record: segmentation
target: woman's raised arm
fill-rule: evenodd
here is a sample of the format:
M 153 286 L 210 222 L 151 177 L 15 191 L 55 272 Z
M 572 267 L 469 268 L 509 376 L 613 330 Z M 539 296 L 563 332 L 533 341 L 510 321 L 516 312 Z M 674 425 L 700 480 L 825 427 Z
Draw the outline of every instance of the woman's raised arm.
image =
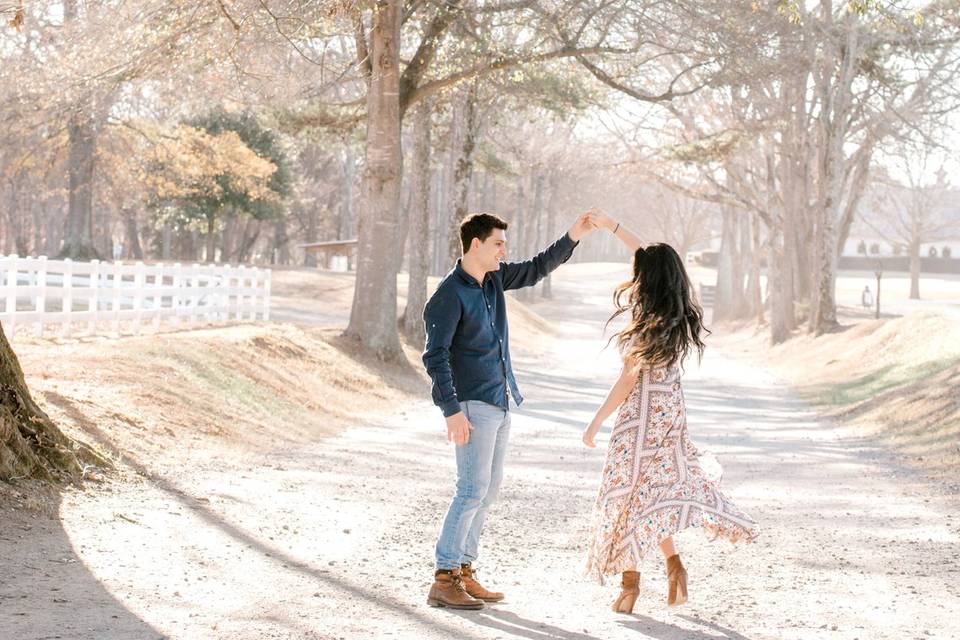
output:
M 641 247 L 641 243 L 638 237 L 623 225 L 616 221 L 606 214 L 602 212 L 594 210 L 591 216 L 594 223 L 600 228 L 608 230 L 612 233 L 630 250 L 631 254 Z

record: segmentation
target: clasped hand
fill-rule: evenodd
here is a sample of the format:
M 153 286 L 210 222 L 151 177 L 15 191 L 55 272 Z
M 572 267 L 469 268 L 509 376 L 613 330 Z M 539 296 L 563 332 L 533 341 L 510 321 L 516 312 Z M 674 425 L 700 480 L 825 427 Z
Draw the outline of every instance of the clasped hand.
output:
M 466 444 L 469 440 L 469 433 L 473 428 L 471 423 L 462 411 L 446 418 L 447 430 L 447 440 L 457 445 L 461 445 Z

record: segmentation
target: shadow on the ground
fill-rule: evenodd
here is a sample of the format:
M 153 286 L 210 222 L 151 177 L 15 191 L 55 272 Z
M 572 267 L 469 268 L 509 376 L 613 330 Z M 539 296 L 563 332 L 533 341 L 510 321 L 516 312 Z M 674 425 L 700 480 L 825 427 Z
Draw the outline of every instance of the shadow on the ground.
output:
M 58 519 L 4 508 L 5 512 L 0 523 L 0 638 L 14 640 L 34 640 L 44 638 L 62 638 L 98 640 L 102 638 L 127 638 L 141 640 L 162 639 L 163 635 L 120 603 L 89 570 L 74 547 Z M 53 507 L 59 511 L 60 499 L 57 495 Z
M 425 627 L 444 630 L 452 636 L 469 638 L 474 636 L 453 624 L 441 622 L 424 613 L 425 606 L 418 607 L 390 597 L 390 591 L 381 589 L 379 583 L 334 575 L 328 570 L 316 567 L 257 537 L 228 521 L 221 515 L 212 510 L 206 497 L 195 497 L 171 479 L 152 471 L 128 453 L 124 457 L 124 463 L 159 489 L 187 508 L 208 525 L 257 551 L 267 558 L 281 561 L 288 569 L 297 571 L 323 585 L 348 594 L 352 598 L 365 602 L 374 610 L 389 610 Z M 53 400 L 105 450 L 118 453 L 107 435 L 90 420 L 67 398 L 58 395 Z M 102 618 L 106 615 L 108 620 L 113 611 L 109 609 L 100 610 L 101 600 L 96 600 L 86 605 L 91 612 Z M 151 634 L 129 635 L 137 640 L 162 636 L 151 630 Z M 14 635 L 10 638 L 33 638 L 33 635 Z M 37 633 L 36 637 L 58 637 L 51 634 Z M 91 636 L 77 636 L 95 638 L 103 637 L 91 632 Z M 112 632 L 114 627 L 107 626 Z M 8 636 L 0 635 L 5 640 Z
M 703 619 L 697 616 L 686 615 L 676 616 L 688 622 L 702 627 L 702 629 L 692 629 L 684 627 L 680 627 L 642 615 L 632 615 L 633 620 L 619 622 L 622 626 L 628 629 L 642 633 L 645 637 L 660 640 L 748 640 L 747 637 L 733 630 Z
M 591 635 L 587 632 L 580 632 L 568 630 L 545 622 L 528 619 L 495 606 L 486 606 L 482 611 L 474 612 L 454 611 L 457 615 L 479 626 L 489 628 L 513 638 L 527 638 L 531 640 L 549 640 L 558 639 L 581 640 L 599 640 L 598 636 Z

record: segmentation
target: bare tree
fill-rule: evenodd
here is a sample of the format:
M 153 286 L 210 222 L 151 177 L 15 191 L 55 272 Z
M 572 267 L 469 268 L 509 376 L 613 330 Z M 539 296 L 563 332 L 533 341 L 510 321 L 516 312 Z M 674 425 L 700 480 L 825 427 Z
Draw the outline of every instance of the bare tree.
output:
M 422 343 L 425 338 L 425 328 L 421 317 L 423 308 L 427 299 L 427 278 L 429 270 L 429 246 L 428 239 L 430 235 L 431 170 L 430 161 L 433 100 L 427 99 L 417 106 L 414 121 L 414 136 L 411 178 L 412 203 L 410 219 L 409 266 L 407 301 L 402 320 L 403 333 L 414 343 Z
M 402 171 L 402 156 L 400 136 L 401 122 L 399 94 L 400 88 L 400 29 L 403 11 L 402 0 L 378 0 L 373 8 L 370 35 L 369 57 L 362 54 L 368 69 L 367 133 L 363 182 L 363 212 L 359 221 L 359 239 L 357 277 L 350 319 L 345 335 L 357 340 L 384 359 L 393 360 L 402 356 L 396 321 L 397 288 L 395 270 L 389 267 L 396 264 L 400 186 Z M 360 33 L 357 41 L 363 41 L 361 49 L 366 47 L 366 34 Z
M 934 171 L 933 167 L 940 161 L 935 148 L 928 144 L 913 145 L 899 144 L 894 152 L 906 184 L 886 176 L 878 181 L 871 198 L 873 206 L 869 211 L 862 211 L 860 216 L 867 225 L 892 244 L 906 247 L 910 266 L 910 299 L 920 299 L 921 244 L 960 238 L 960 196 L 946 178 L 946 172 L 942 164 Z

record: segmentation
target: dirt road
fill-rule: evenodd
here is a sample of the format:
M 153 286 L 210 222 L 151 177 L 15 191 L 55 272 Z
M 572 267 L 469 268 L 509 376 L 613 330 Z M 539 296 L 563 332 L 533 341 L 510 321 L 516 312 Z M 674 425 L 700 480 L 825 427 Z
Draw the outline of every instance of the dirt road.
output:
M 424 600 L 431 579 L 432 547 L 453 487 L 453 449 L 445 442 L 439 411 L 426 403 L 400 407 L 380 424 L 359 425 L 334 438 L 245 458 L 214 459 L 196 469 L 178 468 L 174 458 L 106 486 L 65 494 L 55 520 L 8 512 L 0 524 L 0 638 L 7 640 L 71 639 L 452 638 L 604 639 L 959 638 L 960 630 L 960 515 L 955 498 L 944 496 L 870 444 L 818 419 L 779 382 L 764 372 L 711 351 L 701 367 L 691 364 L 685 381 L 692 437 L 724 464 L 726 491 L 763 526 L 761 539 L 747 547 L 707 541 L 698 529 L 676 538 L 689 572 L 691 603 L 676 611 L 666 609 L 662 561 L 651 556 L 643 568 L 643 591 L 633 617 L 609 612 L 614 586 L 599 587 L 582 577 L 587 522 L 604 453 L 582 448 L 579 434 L 618 371 L 615 356 L 601 347 L 600 330 L 614 273 L 581 269 L 556 279 L 556 301 L 537 307 L 563 334 L 549 353 L 517 355 L 515 366 L 528 402 L 515 415 L 504 489 L 488 520 L 479 567 L 484 581 L 507 592 L 507 601 L 474 613 L 429 609 Z

